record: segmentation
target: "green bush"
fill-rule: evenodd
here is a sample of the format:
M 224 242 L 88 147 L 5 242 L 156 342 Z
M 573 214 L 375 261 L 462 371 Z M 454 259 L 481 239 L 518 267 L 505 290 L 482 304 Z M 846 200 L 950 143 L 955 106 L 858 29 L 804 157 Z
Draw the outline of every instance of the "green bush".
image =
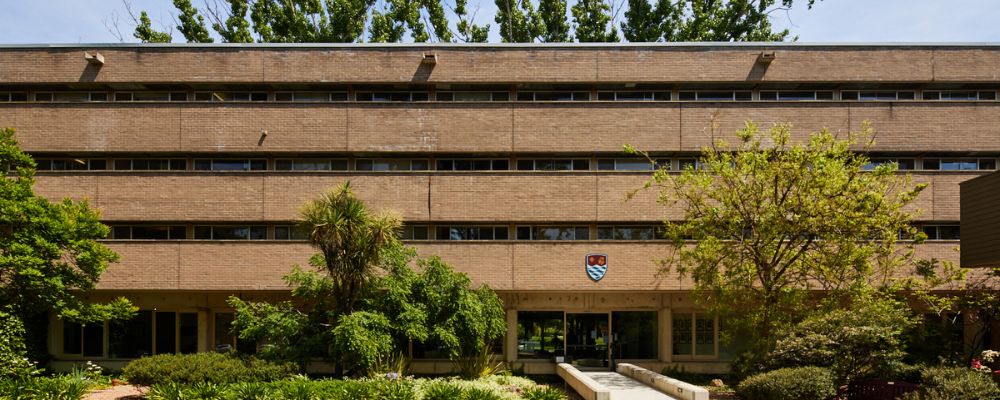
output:
M 784 368 L 748 377 L 738 385 L 736 392 L 747 400 L 770 400 L 774 399 L 793 400 L 826 400 L 837 394 L 833 376 L 829 369 L 818 367 L 798 367 L 796 368 Z
M 36 377 L 5 380 L 0 380 L 0 399 L 29 400 L 78 400 L 94 385 L 93 381 L 69 375 L 50 377 Z
M 993 400 L 1000 399 L 1000 390 L 989 374 L 962 367 L 935 367 L 924 370 L 921 374 L 922 381 L 920 390 L 908 394 L 903 398 L 909 400 Z
M 247 357 L 215 353 L 199 353 L 186 355 L 159 355 L 137 359 L 129 363 L 123 370 L 123 376 L 131 383 L 143 385 L 152 385 L 166 383 L 193 384 L 198 383 L 229 383 L 279 380 L 297 372 L 297 366 L 292 363 L 278 363 Z
M 26 356 L 26 346 L 24 342 L 25 330 L 24 325 L 20 319 L 9 313 L 0 310 L 0 380 L 6 380 L 25 379 L 37 375 L 41 372 L 36 366 L 35 362 L 29 360 Z
M 562 400 L 566 398 L 565 394 L 560 390 L 556 388 L 548 386 L 538 386 L 524 392 L 523 398 L 527 400 Z

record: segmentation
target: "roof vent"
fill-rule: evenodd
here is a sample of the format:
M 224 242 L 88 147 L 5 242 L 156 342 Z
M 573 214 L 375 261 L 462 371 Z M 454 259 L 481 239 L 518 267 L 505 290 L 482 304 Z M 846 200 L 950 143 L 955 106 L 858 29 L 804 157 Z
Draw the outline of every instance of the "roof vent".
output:
M 100 66 L 105 63 L 105 59 L 100 53 L 96 52 L 92 54 L 86 51 L 84 57 L 88 62 L 89 64 L 94 65 Z
M 421 63 L 427 65 L 435 65 L 437 62 L 437 57 L 435 53 L 424 53 Z
M 758 55 L 757 62 L 764 64 L 770 64 L 775 58 L 775 51 L 771 50 L 764 50 Z

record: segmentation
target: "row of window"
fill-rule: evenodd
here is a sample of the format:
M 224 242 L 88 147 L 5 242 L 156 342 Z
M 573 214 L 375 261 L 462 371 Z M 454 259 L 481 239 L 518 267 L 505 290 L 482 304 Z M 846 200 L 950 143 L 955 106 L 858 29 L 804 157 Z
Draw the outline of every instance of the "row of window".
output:
M 642 241 L 664 239 L 664 234 L 661 225 L 599 225 L 593 231 L 587 226 L 538 225 L 530 226 L 490 225 L 451 225 L 443 224 L 434 226 L 407 224 L 400 233 L 400 239 L 408 240 L 471 241 L 506 240 L 537 240 L 558 241 L 613 240 Z M 185 240 L 190 238 L 197 240 L 307 240 L 308 231 L 294 225 L 262 225 L 195 225 L 189 234 L 186 225 L 113 225 L 109 239 L 118 240 Z M 927 236 L 928 240 L 960 240 L 960 225 L 922 225 L 921 229 Z
M 353 159 L 354 171 L 429 171 L 433 165 L 437 171 L 507 171 L 513 165 L 517 171 L 558 171 L 591 170 L 594 165 L 598 171 L 648 171 L 660 168 L 679 170 L 697 167 L 699 162 L 693 158 L 662 158 L 651 161 L 637 158 L 598 158 L 594 164 L 587 158 L 556 158 L 552 159 L 519 159 L 513 162 L 507 159 L 438 159 L 433 162 L 427 159 Z M 195 171 L 264 171 L 269 170 L 282 171 L 350 171 L 352 162 L 347 159 L 306 158 L 300 159 L 276 159 L 271 162 L 266 159 L 221 159 L 194 159 L 191 165 Z M 188 170 L 188 160 L 180 158 L 141 159 L 37 158 L 36 163 L 39 171 L 69 170 Z M 900 170 L 996 170 L 997 158 L 875 158 L 864 168 L 871 169 L 880 164 L 895 163 Z
M 722 90 L 678 91 L 660 90 L 598 91 L 595 98 L 590 90 L 575 91 L 517 91 L 513 98 L 521 102 L 544 101 L 566 102 L 585 101 L 696 101 L 716 102 L 737 101 L 905 101 L 920 100 L 935 101 L 997 101 L 997 92 L 990 90 L 925 90 L 919 92 L 915 90 L 824 90 L 814 91 L 792 90 Z M 186 101 L 207 102 L 342 102 L 351 100 L 347 91 L 332 92 L 322 91 L 267 92 L 263 91 L 198 91 L 194 92 L 176 91 L 151 92 L 139 91 L 118 91 L 111 94 L 107 92 L 32 92 L 0 92 L 0 102 L 24 102 L 29 100 L 37 102 L 182 102 Z M 512 100 L 511 91 L 439 91 L 434 93 L 433 100 L 440 102 L 504 102 Z M 354 93 L 354 100 L 360 102 L 425 102 L 433 99 L 429 91 L 359 91 Z

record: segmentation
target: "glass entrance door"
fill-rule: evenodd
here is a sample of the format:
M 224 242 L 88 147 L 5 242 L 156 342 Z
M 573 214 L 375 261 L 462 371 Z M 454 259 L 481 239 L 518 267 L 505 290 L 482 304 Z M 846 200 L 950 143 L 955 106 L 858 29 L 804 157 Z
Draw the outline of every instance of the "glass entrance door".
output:
M 570 363 L 579 368 L 609 368 L 610 328 L 609 313 L 566 313 L 566 355 Z

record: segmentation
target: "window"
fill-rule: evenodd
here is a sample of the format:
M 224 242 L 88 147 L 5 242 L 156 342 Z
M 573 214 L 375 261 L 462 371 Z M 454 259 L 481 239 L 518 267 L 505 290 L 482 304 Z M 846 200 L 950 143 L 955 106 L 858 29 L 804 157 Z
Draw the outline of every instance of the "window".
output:
M 279 92 L 275 93 L 275 101 L 280 102 L 320 102 L 343 101 L 348 101 L 348 94 L 345 92 L 310 92 L 304 91 L 302 92 Z
M 671 101 L 671 92 L 667 91 L 603 91 L 598 93 L 598 100 L 601 101 Z
M 517 240 L 590 240 L 589 228 L 585 226 L 566 227 L 546 226 L 519 226 L 516 228 Z
M 34 101 L 39 102 L 49 102 L 53 101 L 54 97 L 53 93 L 49 92 L 37 92 L 35 93 L 34 94 Z
M 400 240 L 429 240 L 429 231 L 427 225 L 404 225 L 402 230 L 400 233 Z
M 364 102 L 410 102 L 427 101 L 429 100 L 429 96 L 428 92 L 419 91 L 415 92 L 358 92 L 356 95 L 356 100 Z
M 504 92 L 500 91 L 490 92 L 459 91 L 457 92 L 437 92 L 436 97 L 437 101 L 469 102 L 479 101 L 509 101 L 510 97 L 509 92 Z
M 104 323 L 102 322 L 83 324 L 67 321 L 63 321 L 63 353 L 71 355 L 81 355 L 85 357 L 104 357 Z
M 564 170 L 590 170 L 590 160 L 584 159 L 547 159 L 523 160 L 517 160 L 517 170 L 541 170 L 545 171 Z
M 974 101 L 995 100 L 997 99 L 995 91 L 924 91 L 922 95 L 923 100 L 937 100 L 960 101 Z
M 112 226 L 110 239 L 121 240 L 181 240 L 187 238 L 186 229 L 183 225 L 173 225 L 169 226 L 164 225 L 160 226 Z
M 650 226 L 599 226 L 597 229 L 597 240 L 655 240 L 664 238 L 662 228 Z
M 590 92 L 584 91 L 526 91 L 517 93 L 517 101 L 590 101 Z
M 715 318 L 705 314 L 695 313 L 678 313 L 674 312 L 672 318 L 672 350 L 674 355 L 685 356 L 716 356 L 716 327 Z
M 116 159 L 113 163 L 115 170 L 186 170 L 188 162 L 184 159 Z
M 517 350 L 519 359 L 546 359 L 564 355 L 564 314 L 560 311 L 537 311 L 533 312 L 517 311 Z
M 915 170 L 915 159 L 909 158 L 873 158 L 862 168 L 865 170 L 872 170 L 876 167 L 883 164 L 894 163 L 896 164 L 898 170 Z
M 841 100 L 866 101 L 885 101 L 908 100 L 915 100 L 915 91 L 841 91 Z
M 101 159 L 54 159 L 40 158 L 36 160 L 36 170 L 41 171 L 55 171 L 78 170 L 107 170 L 107 160 Z
M 597 164 L 598 170 L 638 171 L 647 171 L 663 167 L 669 169 L 670 169 L 670 159 L 659 159 L 655 160 L 655 163 L 645 159 L 598 159 Z
M 275 170 L 282 171 L 329 171 L 333 170 L 342 171 L 348 170 L 348 161 L 343 159 L 339 160 L 321 159 L 277 159 L 274 164 Z
M 196 159 L 194 162 L 194 169 L 208 171 L 258 171 L 267 169 L 267 161 L 263 159 Z
M 435 228 L 436 234 L 436 240 L 508 240 L 508 227 L 502 226 L 439 226 Z
M 268 94 L 265 92 L 230 92 L 196 92 L 194 95 L 194 101 L 225 102 L 262 102 L 268 100 Z
M 199 240 L 267 240 L 267 226 L 194 226 L 194 239 Z
M 308 240 L 309 236 L 309 231 L 305 228 L 295 225 L 279 225 L 274 227 L 274 240 Z
M 688 169 L 702 169 L 702 164 L 697 159 L 693 158 L 682 158 L 678 160 L 678 170 L 682 171 Z
M 234 321 L 234 313 L 214 313 L 214 348 L 216 352 L 227 352 L 235 350 L 236 346 L 236 337 L 231 331 L 232 324 Z
M 361 171 L 422 171 L 430 169 L 428 160 L 420 159 L 359 159 L 355 161 L 355 169 Z
M 614 342 L 615 359 L 658 359 L 658 319 L 657 312 L 644 311 L 611 312 Z
M 996 159 L 991 158 L 977 159 L 950 159 L 924 158 L 922 164 L 924 170 L 944 170 L 948 171 L 969 170 L 996 170 Z
M 116 92 L 114 96 L 115 101 L 122 102 L 128 102 L 135 101 L 139 102 L 144 101 L 187 101 L 187 92 Z
M 436 163 L 437 170 L 448 171 L 473 171 L 496 170 L 509 170 L 509 161 L 505 159 L 438 159 Z
M 927 225 L 922 227 L 922 231 L 926 234 L 928 240 L 960 240 L 960 225 Z
M 107 92 L 41 92 L 35 94 L 35 101 L 72 102 L 107 101 Z M 3 93 L 0 93 L 0 101 L 4 101 Z
M 686 101 L 750 101 L 752 96 L 750 91 L 683 91 L 679 93 L 679 100 Z
M 139 310 L 135 316 L 127 320 L 109 322 L 109 358 L 138 358 L 154 354 L 152 345 L 153 339 L 153 311 Z
M 27 101 L 27 94 L 23 92 L 0 92 L 0 102 L 22 102 Z
M 833 91 L 759 91 L 759 99 L 762 101 L 799 101 L 822 100 L 833 100 Z

